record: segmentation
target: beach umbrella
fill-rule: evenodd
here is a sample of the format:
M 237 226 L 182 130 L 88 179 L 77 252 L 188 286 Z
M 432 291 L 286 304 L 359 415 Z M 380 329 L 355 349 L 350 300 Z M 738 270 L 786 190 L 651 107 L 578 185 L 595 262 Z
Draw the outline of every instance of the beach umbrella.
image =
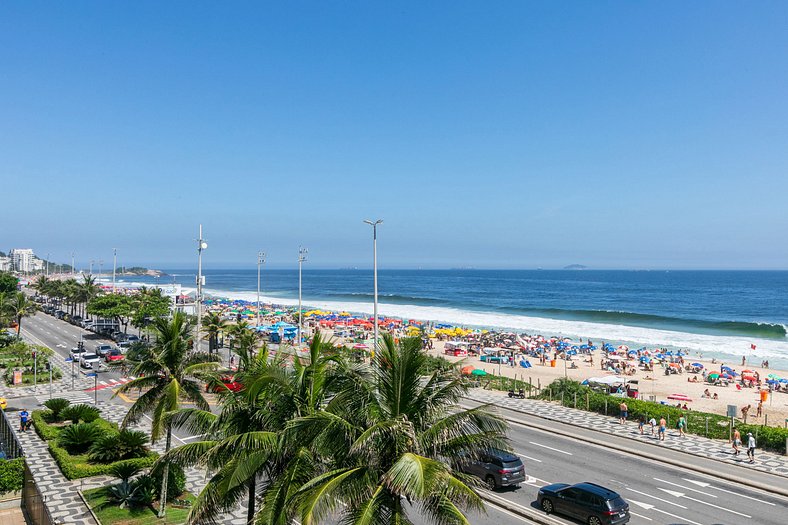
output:
M 483 370 L 479 369 L 475 369 L 470 373 L 472 374 L 470 375 L 482 377 L 480 376 L 486 376 L 487 374 L 488 373 Z
M 471 375 L 471 374 L 475 369 L 475 367 L 471 365 L 467 365 L 469 366 L 465 366 L 461 369 L 461 373 L 464 375 Z
M 651 358 L 647 356 L 643 356 L 640 358 L 640 362 L 645 363 L 649 363 L 651 362 Z
M 620 350 L 624 351 L 628 351 L 629 349 L 630 348 L 626 345 L 621 345 L 617 348 Z
M 767 375 L 767 378 L 774 379 L 780 380 L 780 377 L 773 373 L 771 373 Z
M 778 381 L 782 384 L 788 384 L 788 379 L 781 379 Z
M 696 362 L 697 363 L 692 363 L 691 366 L 697 368 L 704 368 L 704 365 Z
M 707 375 L 707 379 L 712 381 L 718 379 L 720 376 L 720 374 L 716 373 L 711 373 Z

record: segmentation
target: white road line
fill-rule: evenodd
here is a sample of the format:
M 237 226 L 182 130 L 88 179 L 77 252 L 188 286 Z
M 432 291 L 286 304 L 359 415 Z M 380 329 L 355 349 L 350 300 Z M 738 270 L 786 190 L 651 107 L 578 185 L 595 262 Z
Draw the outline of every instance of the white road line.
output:
M 569 452 L 558 449 L 532 441 L 529 441 L 530 444 L 555 451 L 563 454 L 572 456 L 574 454 Z
M 659 487 L 659 489 L 675 497 L 687 499 L 712 507 L 729 512 L 735 514 L 748 518 L 752 518 L 752 516 L 748 515 L 723 507 L 716 505 L 691 497 L 679 492 L 666 489 Z
M 524 455 L 525 454 L 515 453 L 522 458 L 524 458 L 537 462 L 541 463 L 542 461 L 542 460 L 528 456 Z
M 686 478 L 682 478 L 686 481 L 705 487 L 731 494 L 744 498 L 752 500 L 757 501 L 764 504 L 774 506 L 777 504 L 770 502 L 764 501 L 761 499 L 745 495 L 729 490 L 711 485 L 710 483 L 703 482 Z
M 106 386 L 108 385 L 107 382 L 103 381 L 99 381 L 99 384 Z
M 699 493 L 710 497 L 717 498 L 717 496 L 712 494 L 695 489 L 688 487 L 683 486 L 669 481 L 663 480 L 659 478 L 652 478 L 655 480 L 667 484 L 685 489 L 691 491 Z
M 629 487 L 625 487 L 626 489 L 631 491 L 648 497 L 654 499 L 664 502 L 669 504 L 683 509 L 687 509 L 687 507 L 662 498 L 645 493 Z
M 630 514 L 649 521 L 653 521 L 652 518 L 647 517 L 636 513 L 630 510 Z
M 655 507 L 654 506 L 653 510 L 664 514 L 680 520 L 687 523 L 695 525 L 703 525 L 699 523 L 668 512 Z

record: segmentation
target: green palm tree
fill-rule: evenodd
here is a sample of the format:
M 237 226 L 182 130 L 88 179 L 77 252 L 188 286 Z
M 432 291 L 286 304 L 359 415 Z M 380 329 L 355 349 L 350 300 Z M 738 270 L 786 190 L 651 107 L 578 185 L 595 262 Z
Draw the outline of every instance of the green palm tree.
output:
M 36 303 L 31 300 L 22 292 L 17 292 L 9 298 L 6 298 L 5 307 L 9 316 L 17 321 L 17 337 L 19 337 L 21 332 L 21 326 L 22 318 L 33 315 L 38 309 Z
M 217 351 L 219 344 L 219 337 L 221 333 L 225 331 L 228 323 L 218 312 L 209 312 L 203 319 L 203 331 L 206 333 L 204 338 L 208 340 L 209 344 L 209 352 Z
M 383 342 L 375 356 L 370 373 L 357 375 L 330 400 L 325 408 L 292 422 L 289 427 L 289 439 L 308 445 L 318 461 L 319 471 L 290 498 L 290 508 L 296 508 L 304 525 L 318 523 L 330 512 L 340 513 L 340 522 L 355 524 L 410 524 L 407 502 L 416 507 L 433 522 L 444 524 L 468 524 L 463 509 L 483 509 L 482 501 L 474 489 L 472 479 L 458 471 L 461 458 L 474 457 L 488 448 L 506 448 L 506 422 L 482 408 L 459 410 L 455 407 L 469 386 L 456 368 L 439 369 L 424 377 L 426 361 L 419 338 L 404 339 L 397 346 L 389 335 L 383 335 Z
M 239 393 L 228 392 L 222 395 L 222 412 L 218 415 L 194 409 L 184 409 L 174 416 L 174 422 L 188 426 L 190 431 L 206 434 L 209 438 L 201 442 L 187 444 L 171 451 L 166 458 L 183 465 L 201 464 L 213 475 L 193 506 L 188 523 L 200 523 L 213 520 L 220 512 L 233 509 L 246 493 L 247 499 L 247 523 L 289 524 L 294 513 L 287 510 L 288 498 L 314 474 L 312 455 L 298 443 L 285 440 L 285 431 L 289 423 L 297 417 L 314 413 L 337 388 L 347 373 L 343 361 L 333 353 L 324 352 L 326 346 L 318 332 L 312 342 L 308 357 L 287 367 L 283 353 L 270 360 L 265 347 L 237 377 L 248 387 Z M 258 491 L 263 502 L 259 514 L 254 510 Z
M 75 292 L 75 297 L 77 302 L 81 303 L 82 307 L 81 312 L 84 317 L 85 313 L 86 307 L 92 298 L 98 295 L 101 289 L 97 284 L 96 277 L 95 279 L 92 275 L 84 276 L 82 283 L 78 282 Z
M 171 320 L 162 318 L 155 319 L 153 326 L 156 341 L 154 345 L 141 350 L 131 373 L 138 378 L 121 386 L 115 395 L 137 389 L 146 390 L 130 408 L 123 421 L 123 426 L 139 421 L 144 413 L 152 413 L 151 441 L 154 443 L 166 434 L 165 451 L 170 451 L 172 435 L 172 425 L 166 417 L 167 413 L 177 410 L 183 402 L 192 403 L 202 410 L 209 410 L 208 404 L 203 396 L 199 378 L 216 368 L 215 357 L 203 352 L 189 352 L 188 347 L 193 329 L 182 312 L 175 312 Z M 167 487 L 169 468 L 165 462 L 162 483 L 159 516 L 165 516 Z

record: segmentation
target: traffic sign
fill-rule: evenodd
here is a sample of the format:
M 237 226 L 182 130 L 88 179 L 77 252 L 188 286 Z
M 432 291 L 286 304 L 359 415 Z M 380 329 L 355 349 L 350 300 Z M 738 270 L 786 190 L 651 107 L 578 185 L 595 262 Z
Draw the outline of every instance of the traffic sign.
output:
M 95 372 L 93 373 L 89 373 L 85 375 L 88 377 L 95 377 L 98 375 Z
M 71 358 L 65 358 L 65 360 L 64 361 L 68 363 L 71 362 L 75 361 Z

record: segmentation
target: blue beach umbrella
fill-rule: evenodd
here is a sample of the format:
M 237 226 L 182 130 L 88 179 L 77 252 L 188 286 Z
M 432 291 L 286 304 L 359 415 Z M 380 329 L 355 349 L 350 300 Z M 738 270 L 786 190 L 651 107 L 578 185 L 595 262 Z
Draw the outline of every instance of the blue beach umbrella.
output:
M 693 367 L 700 368 L 704 368 L 704 365 L 700 363 L 692 363 L 691 366 Z

